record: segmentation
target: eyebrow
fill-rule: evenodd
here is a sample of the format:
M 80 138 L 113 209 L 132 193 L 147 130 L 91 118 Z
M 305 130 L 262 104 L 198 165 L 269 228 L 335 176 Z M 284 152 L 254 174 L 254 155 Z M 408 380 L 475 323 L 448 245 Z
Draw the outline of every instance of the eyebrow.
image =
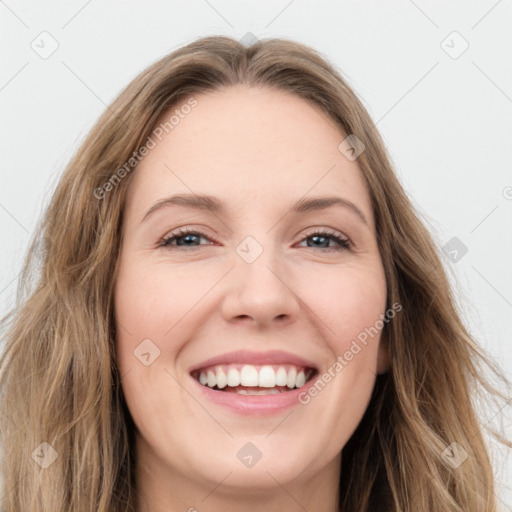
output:
M 160 200 L 150 207 L 144 216 L 141 222 L 143 222 L 154 212 L 168 206 L 177 205 L 204 211 L 208 210 L 214 213 L 221 213 L 225 211 L 224 203 L 219 199 L 209 195 L 187 194 L 178 194 Z M 335 206 L 340 206 L 348 209 L 357 215 L 364 223 L 368 225 L 368 221 L 363 213 L 355 204 L 348 200 L 340 197 L 332 196 L 327 197 L 323 197 L 304 199 L 300 199 L 290 206 L 289 211 L 296 213 L 303 213 L 322 210 Z

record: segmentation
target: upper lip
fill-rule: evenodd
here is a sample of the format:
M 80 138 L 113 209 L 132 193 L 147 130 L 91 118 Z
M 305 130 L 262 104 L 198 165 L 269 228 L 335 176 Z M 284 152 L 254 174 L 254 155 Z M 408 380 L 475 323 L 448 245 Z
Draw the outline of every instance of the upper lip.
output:
M 238 350 L 213 357 L 203 361 L 193 366 L 189 369 L 189 373 L 204 368 L 217 365 L 235 363 L 240 364 L 263 365 L 291 364 L 300 367 L 307 367 L 317 369 L 315 363 L 297 355 L 287 352 L 279 350 L 275 350 L 263 352 L 257 352 L 245 350 Z

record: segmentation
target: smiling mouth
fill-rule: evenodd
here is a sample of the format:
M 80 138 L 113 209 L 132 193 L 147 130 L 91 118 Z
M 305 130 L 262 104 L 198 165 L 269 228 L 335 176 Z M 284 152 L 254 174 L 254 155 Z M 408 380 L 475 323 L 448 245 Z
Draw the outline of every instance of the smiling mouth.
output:
M 202 368 L 191 372 L 191 376 L 202 385 L 215 391 L 233 393 L 244 395 L 262 395 L 277 394 L 291 391 L 301 388 L 313 378 L 317 372 L 314 368 L 298 366 L 291 364 L 269 365 L 228 364 Z

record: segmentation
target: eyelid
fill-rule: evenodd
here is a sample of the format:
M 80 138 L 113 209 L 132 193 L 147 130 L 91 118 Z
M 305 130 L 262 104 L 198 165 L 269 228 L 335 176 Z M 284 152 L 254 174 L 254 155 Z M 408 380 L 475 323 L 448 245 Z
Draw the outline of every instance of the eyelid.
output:
M 347 240 L 348 241 L 350 241 L 349 237 L 342 232 L 338 230 L 331 228 L 327 227 L 323 227 L 319 226 L 321 227 L 315 227 L 308 229 L 308 231 L 301 237 L 304 238 L 310 236 L 311 236 L 320 232 L 323 232 L 327 234 L 334 235 Z
M 174 230 L 164 235 L 158 243 L 158 247 L 167 247 L 171 245 L 166 243 L 167 241 L 182 237 L 189 235 L 195 235 L 201 238 L 212 241 L 218 243 L 212 236 L 208 235 L 199 229 L 192 228 L 188 227 L 182 227 Z M 213 245 L 211 244 L 204 244 L 194 247 L 198 248 L 204 245 Z M 171 246 L 179 249 L 181 248 L 178 246 Z

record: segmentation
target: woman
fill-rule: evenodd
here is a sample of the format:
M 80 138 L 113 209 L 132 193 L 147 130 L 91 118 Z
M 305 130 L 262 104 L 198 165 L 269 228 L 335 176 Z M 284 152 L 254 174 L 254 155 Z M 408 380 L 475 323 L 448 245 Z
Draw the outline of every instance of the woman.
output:
M 28 285 L 36 258 L 43 260 L 39 276 L 12 318 L 1 368 L 4 511 L 208 511 L 229 510 L 334 511 L 497 511 L 492 469 L 482 435 L 483 428 L 472 405 L 473 394 L 484 389 L 504 399 L 484 378 L 482 363 L 500 375 L 466 331 L 458 315 L 441 262 L 433 242 L 395 176 L 380 137 L 367 112 L 337 71 L 311 48 L 276 38 L 246 47 L 227 37 L 204 37 L 168 55 L 138 76 L 108 108 L 66 169 L 40 227 L 42 250 L 33 243 L 22 279 Z

